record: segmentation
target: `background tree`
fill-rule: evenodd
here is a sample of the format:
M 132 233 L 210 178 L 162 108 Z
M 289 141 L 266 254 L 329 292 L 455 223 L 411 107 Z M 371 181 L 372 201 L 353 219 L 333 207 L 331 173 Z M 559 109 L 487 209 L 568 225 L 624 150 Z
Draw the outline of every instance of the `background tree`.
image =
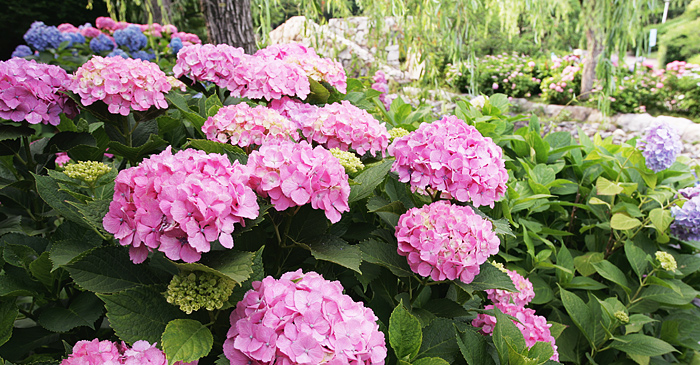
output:
M 253 53 L 257 50 L 253 28 L 253 22 L 251 14 L 251 5 L 250 0 L 201 0 L 202 9 L 207 23 L 207 32 L 210 43 L 217 44 L 228 44 L 232 46 L 241 47 L 248 53 Z

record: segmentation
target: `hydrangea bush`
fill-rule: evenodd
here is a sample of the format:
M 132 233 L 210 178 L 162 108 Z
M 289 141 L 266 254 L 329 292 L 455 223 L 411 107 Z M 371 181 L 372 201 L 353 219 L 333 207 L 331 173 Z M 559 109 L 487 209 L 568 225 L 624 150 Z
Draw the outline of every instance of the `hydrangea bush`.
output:
M 150 61 L 95 55 L 71 73 L 25 60 L 10 60 L 1 67 L 23 63 L 26 74 L 6 72 L 3 91 L 1 106 L 14 110 L 2 119 L 0 199 L 0 363 L 227 364 L 425 364 L 589 362 L 691 363 L 698 352 L 696 324 L 700 316 L 692 303 L 698 294 L 697 180 L 687 160 L 669 156 L 667 135 L 653 134 L 639 147 L 635 139 L 618 146 L 598 137 L 574 139 L 569 133 L 542 133 L 537 119 L 508 115 L 506 95 L 457 102 L 455 115 L 434 117 L 425 106 L 416 109 L 397 98 L 387 110 L 369 81 L 347 79 L 337 64 L 300 45 L 278 45 L 249 56 L 230 46 L 201 45 L 170 27 L 153 25 L 138 31 L 178 50 L 174 71 L 180 82 Z M 101 17 L 94 26 L 56 27 L 57 32 L 79 33 L 88 40 L 113 37 L 121 52 L 133 57 L 143 40 L 134 26 Z M 48 106 L 40 118 L 24 109 L 36 102 Z

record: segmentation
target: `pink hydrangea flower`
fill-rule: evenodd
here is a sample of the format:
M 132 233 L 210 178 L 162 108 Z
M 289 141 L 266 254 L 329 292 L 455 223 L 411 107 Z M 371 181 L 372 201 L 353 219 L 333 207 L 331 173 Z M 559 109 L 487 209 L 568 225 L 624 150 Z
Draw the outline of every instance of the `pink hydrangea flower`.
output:
M 415 131 L 403 137 L 396 138 L 387 151 L 396 158 L 391 170 L 398 172 L 400 182 L 409 182 L 414 190 L 424 190 L 429 189 L 445 192 L 459 201 L 466 202 L 471 201 L 475 207 L 486 205 L 493 207 L 495 201 L 499 200 L 505 193 L 508 176 L 502 156 L 502 150 L 490 138 L 482 136 L 476 129 L 454 116 L 448 116 L 432 123 L 424 123 Z
M 201 45 L 202 43 L 199 37 L 195 34 L 183 32 L 177 32 L 177 28 L 171 25 L 166 25 L 164 29 L 166 32 L 170 31 L 171 39 L 176 37 L 182 39 L 183 43 L 186 42 L 190 45 Z
M 231 326 L 223 346 L 226 357 L 234 364 L 384 364 L 387 352 L 384 335 L 379 329 L 373 311 L 361 302 L 354 302 L 349 296 L 342 294 L 343 288 L 338 281 L 331 282 L 314 272 L 303 273 L 300 269 L 295 272 L 284 273 L 278 281 L 270 276 L 261 281 L 253 283 L 253 287 L 237 305 L 230 317 Z
M 81 66 L 74 74 L 70 89 L 81 97 L 81 102 L 85 105 L 90 105 L 98 100 L 107 103 L 109 113 L 127 115 L 133 110 L 144 111 L 152 107 L 164 109 L 169 107 L 164 95 L 170 91 L 173 86 L 171 79 L 154 63 L 137 59 L 126 59 L 119 57 L 106 57 L 94 56 L 89 61 Z
M 296 100 L 286 96 L 279 99 L 274 99 L 269 103 L 268 107 L 278 112 L 283 116 L 295 123 L 297 129 L 301 129 L 305 126 L 313 125 L 318 117 L 318 113 L 319 107 Z
M 320 146 L 314 148 L 305 141 L 298 143 L 287 141 L 270 141 L 249 155 L 247 166 L 250 170 L 250 177 L 249 184 L 260 196 L 269 197 L 276 210 L 283 211 L 290 207 L 299 206 L 311 203 L 312 208 L 324 210 L 326 216 L 331 222 L 336 223 L 341 219 L 341 213 L 349 211 L 348 199 L 350 190 L 348 176 L 339 161 L 327 150 Z
M 65 91 L 70 83 L 70 77 L 61 67 L 39 63 L 21 58 L 13 58 L 6 61 L 0 61 L 0 118 L 17 122 L 26 120 L 29 124 L 45 124 L 58 125 L 60 121 L 59 114 L 63 112 L 71 118 L 78 114 L 78 110 L 72 100 L 60 91 Z
M 67 153 L 68 152 L 57 152 L 56 155 L 55 162 L 56 166 L 62 167 L 66 164 L 71 160 Z
M 329 149 L 338 148 L 344 151 L 351 149 L 355 150 L 359 155 L 364 155 L 367 151 L 376 156 L 378 152 L 384 155 L 390 137 L 384 123 L 379 123 L 374 117 L 364 110 L 353 105 L 344 99 L 341 103 L 328 104 L 323 107 L 317 109 L 313 120 L 306 120 L 312 122 L 301 126 L 303 136 L 309 140 L 320 144 Z
M 115 190 L 108 214 L 103 219 L 103 227 L 125 246 L 130 246 L 130 256 L 133 262 L 142 263 L 149 252 L 157 249 L 173 260 L 181 259 L 186 262 L 198 262 L 202 253 L 210 251 L 210 243 L 217 240 L 226 248 L 233 248 L 232 234 L 235 222 L 244 225 L 244 218 L 257 218 L 259 209 L 255 194 L 245 183 L 248 178 L 245 168 L 236 162 L 232 165 L 226 156 L 187 149 L 172 155 L 170 146 L 165 151 L 141 162 L 138 166 L 123 170 L 118 175 L 115 181 Z
M 495 306 L 500 309 L 504 313 L 512 316 L 518 319 L 514 322 L 525 338 L 526 346 L 531 347 L 537 342 L 546 342 L 551 343 L 554 353 L 550 359 L 557 362 L 559 358 L 556 342 L 550 331 L 551 324 L 547 323 L 546 318 L 535 314 L 535 310 L 514 304 L 507 304 L 499 303 Z M 472 326 L 480 328 L 483 335 L 493 335 L 493 331 L 497 319 L 493 316 L 485 314 L 478 314 L 476 318 L 472 321 Z M 485 309 L 493 309 L 494 305 L 487 305 Z
M 298 43 L 291 43 L 289 44 L 282 44 L 272 45 L 255 53 L 255 56 L 264 60 L 281 60 L 287 63 L 293 63 L 298 65 L 303 69 L 307 76 L 318 82 L 324 81 L 333 86 L 342 93 L 346 93 L 347 81 L 345 71 L 340 63 L 328 58 L 322 58 L 316 54 L 315 50 Z
M 245 147 L 253 145 L 262 145 L 264 140 L 278 138 L 286 140 L 299 140 L 299 135 L 295 124 L 272 109 L 262 106 L 251 107 L 245 103 L 222 107 L 215 116 L 208 118 L 202 129 L 209 140 Z
M 131 348 L 123 342 L 119 345 L 107 340 L 101 341 L 95 339 L 91 341 L 78 341 L 73 348 L 72 354 L 61 362 L 61 365 L 168 365 L 164 352 L 157 348 L 155 343 L 151 345 L 146 341 L 141 340 L 135 342 Z M 197 365 L 198 361 L 186 363 L 179 361 L 173 365 Z
M 500 241 L 493 231 L 491 222 L 476 215 L 470 207 L 453 205 L 446 201 L 440 201 L 418 208 L 413 208 L 409 210 L 400 217 L 395 233 L 398 241 L 398 253 L 407 258 L 409 265 L 414 272 L 424 277 L 430 277 L 436 281 L 447 280 L 459 280 L 467 284 L 472 282 L 474 278 L 480 271 L 480 265 L 487 261 L 488 257 L 498 252 Z
M 372 89 L 379 91 L 382 93 L 379 97 L 379 100 L 383 103 L 386 110 L 390 110 L 391 103 L 393 100 L 386 95 L 389 91 L 388 81 L 386 75 L 382 70 L 378 70 L 373 77 L 373 83 L 371 86 Z
M 506 270 L 514 285 L 519 292 L 514 292 L 498 289 L 486 289 L 487 297 L 495 303 L 512 304 L 523 306 L 527 305 L 533 299 L 535 295 L 533 286 L 531 282 L 513 270 Z

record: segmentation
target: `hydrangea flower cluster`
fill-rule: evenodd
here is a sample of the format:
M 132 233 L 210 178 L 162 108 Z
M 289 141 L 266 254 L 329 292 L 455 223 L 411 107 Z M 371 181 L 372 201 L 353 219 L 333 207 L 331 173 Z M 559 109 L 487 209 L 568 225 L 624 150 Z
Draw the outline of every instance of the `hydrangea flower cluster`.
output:
M 119 345 L 107 340 L 92 339 L 92 341 L 78 341 L 73 348 L 72 354 L 61 362 L 61 365 L 167 365 L 168 363 L 164 353 L 154 345 L 142 340 L 135 342 L 131 348 L 123 342 Z M 197 365 L 198 361 L 187 363 L 179 361 L 173 365 Z
M 228 300 L 232 292 L 235 285 L 234 281 L 217 275 L 212 273 L 199 271 L 201 272 L 184 272 L 174 276 L 169 284 L 166 294 L 166 300 L 170 303 L 179 306 L 182 311 L 189 314 L 202 308 L 211 311 L 222 308 L 224 301 Z
M 287 141 L 270 141 L 249 155 L 247 166 L 250 170 L 250 178 L 249 185 L 260 195 L 264 197 L 270 197 L 272 203 L 277 211 L 283 211 L 290 207 L 304 205 L 310 202 L 313 209 L 322 209 L 329 220 L 334 223 L 338 222 L 341 218 L 341 213 L 349 211 L 348 199 L 350 191 L 348 176 L 339 161 L 327 150 L 320 146 L 314 148 L 305 141 L 298 143 Z
M 48 26 L 44 23 L 40 21 L 35 21 L 30 27 L 23 37 L 29 46 L 39 51 L 43 51 L 48 48 L 58 48 L 63 40 L 63 36 L 59 30 L 54 26 Z
M 89 183 L 95 182 L 99 177 L 104 175 L 111 171 L 111 167 L 101 162 L 91 161 L 81 161 L 77 163 L 65 166 L 64 173 L 69 177 Z
M 69 41 L 69 43 L 66 47 L 70 47 L 76 44 L 82 44 L 86 41 L 85 37 L 81 34 L 77 32 L 64 32 L 62 33 L 63 39 L 63 41 Z
M 12 58 L 21 58 L 29 56 L 33 54 L 33 53 L 30 47 L 25 45 L 18 45 L 11 55 Z
M 207 119 L 202 128 L 206 136 L 210 140 L 245 147 L 253 145 L 262 145 L 265 140 L 277 138 L 287 140 L 298 140 L 299 136 L 294 123 L 280 115 L 277 111 L 263 106 L 250 107 L 246 102 L 234 105 L 226 106 L 219 109 L 216 115 Z
M 55 162 L 56 166 L 62 167 L 66 165 L 71 159 L 68 155 L 67 152 L 57 152 L 55 156 Z
M 253 99 L 278 99 L 285 95 L 298 97 L 304 99 L 310 92 L 310 85 L 307 76 L 299 66 L 278 60 L 263 62 L 259 58 L 245 54 L 242 49 L 224 45 L 190 45 L 182 48 L 178 54 L 176 64 L 173 69 L 175 76 L 179 77 L 186 75 L 196 81 L 210 81 L 231 91 L 231 95 L 235 97 L 247 97 Z
M 119 48 L 116 48 L 106 56 L 107 58 L 112 57 L 120 57 L 124 59 L 126 59 L 130 58 L 128 54 L 126 52 Z
M 31 124 L 45 124 L 58 125 L 60 121 L 59 113 L 64 112 L 70 117 L 77 115 L 77 108 L 67 95 L 60 93 L 70 82 L 70 77 L 63 69 L 57 66 L 39 63 L 21 58 L 13 58 L 7 61 L 0 61 L 0 118 L 17 122 L 25 120 Z
M 471 201 L 475 207 L 486 205 L 493 207 L 494 202 L 500 199 L 506 191 L 507 174 L 502 156 L 502 150 L 490 138 L 482 136 L 477 129 L 454 116 L 448 116 L 432 123 L 424 123 L 415 131 L 404 137 L 398 138 L 389 146 L 389 153 L 396 157 L 391 170 L 398 172 L 400 182 L 409 182 L 413 189 L 424 190 L 428 188 L 449 193 L 454 198 L 463 202 Z
M 670 227 L 672 234 L 683 240 L 700 241 L 700 196 L 695 196 L 684 203 L 682 207 L 675 206 L 671 207 L 671 212 L 674 218 L 674 220 Z
M 237 163 L 232 164 L 224 155 L 208 154 L 202 151 L 184 150 L 173 155 L 169 147 L 163 152 L 143 161 L 137 166 L 120 171 L 115 182 L 115 190 L 108 214 L 103 219 L 103 227 L 125 246 L 130 246 L 130 257 L 133 262 L 140 263 L 146 259 L 148 252 L 157 249 L 173 260 L 181 259 L 186 262 L 198 262 L 202 253 L 210 251 L 210 243 L 217 240 L 226 248 L 233 248 L 232 234 L 235 223 L 244 224 L 244 218 L 257 218 L 259 209 L 254 192 L 245 183 L 247 177 L 242 166 Z
M 548 342 L 552 345 L 554 352 L 550 360 L 558 361 L 559 357 L 555 340 L 550 331 L 551 324 L 548 324 L 546 318 L 542 316 L 536 315 L 535 310 L 514 304 L 508 304 L 498 303 L 495 306 L 504 313 L 518 319 L 514 322 L 524 336 L 526 346 L 531 347 L 537 342 Z M 483 335 L 493 335 L 493 331 L 496 324 L 496 317 L 485 314 L 478 314 L 476 318 L 472 321 L 472 326 L 480 328 Z M 494 305 L 486 305 L 485 310 L 493 309 Z
M 398 254 L 407 257 L 408 263 L 414 272 L 424 277 L 430 277 L 435 281 L 448 280 L 459 280 L 467 284 L 472 282 L 474 278 L 480 271 L 480 265 L 487 261 L 488 257 L 498 252 L 500 241 L 493 231 L 491 222 L 478 216 L 470 207 L 454 205 L 446 201 L 439 201 L 419 208 L 413 208 L 401 215 L 395 232 L 398 242 Z
M 177 55 L 180 50 L 184 47 L 183 43 L 181 39 L 177 37 L 175 37 L 171 39 L 171 40 L 168 47 L 170 48 L 173 55 Z
M 483 109 L 487 100 L 489 100 L 489 97 L 484 95 L 480 95 L 470 100 L 470 104 L 475 108 L 479 110 Z
M 114 39 L 118 46 L 125 46 L 130 52 L 134 52 L 143 48 L 147 45 L 148 39 L 143 33 L 138 25 L 129 25 L 127 28 L 115 31 L 113 35 Z
M 89 44 L 90 49 L 94 52 L 97 53 L 105 52 L 114 50 L 116 45 L 112 39 L 108 36 L 104 34 L 100 33 L 99 35 L 91 40 Z
M 388 130 L 388 132 L 390 136 L 390 142 L 392 142 L 397 138 L 405 136 L 409 134 L 410 132 L 403 128 L 399 127 L 395 127 L 390 130 Z
M 180 38 L 185 45 L 200 44 L 202 43 L 199 37 L 195 34 L 184 32 L 175 32 L 171 34 L 171 39 L 174 38 Z
M 506 290 L 496 289 L 487 289 L 486 291 L 488 299 L 492 300 L 494 303 L 509 304 L 513 304 L 521 306 L 524 306 L 531 302 L 535 295 L 533 286 L 531 282 L 513 270 L 501 269 L 509 276 L 518 292 L 511 292 Z
M 73 82 L 70 86 L 70 90 L 79 95 L 82 103 L 86 106 L 100 100 L 107 104 L 109 112 L 115 114 L 128 115 L 132 109 L 140 111 L 145 111 L 152 107 L 163 109 L 168 107 L 164 94 L 170 91 L 172 87 L 171 82 L 155 63 L 133 59 L 123 59 L 119 57 L 110 57 L 106 58 L 95 56 L 75 71 Z
M 379 151 L 383 156 L 390 137 L 384 123 L 379 123 L 374 117 L 364 110 L 353 105 L 348 101 L 344 100 L 340 103 L 328 104 L 318 110 L 312 123 L 301 126 L 302 134 L 308 139 L 329 148 L 337 148 L 344 150 L 353 149 L 360 155 L 364 155 L 367 151 L 376 156 Z
M 679 197 L 682 197 L 689 200 L 697 196 L 700 196 L 700 185 L 696 185 L 696 186 L 689 187 L 681 189 L 678 192 Z
M 255 56 L 265 61 L 276 60 L 281 60 L 287 63 L 291 63 L 299 65 L 306 75 L 314 80 L 319 82 L 324 81 L 333 86 L 342 93 L 346 93 L 347 84 L 347 80 L 345 72 L 341 64 L 333 59 L 319 57 L 314 49 L 310 48 L 298 43 L 291 43 L 289 44 L 282 44 L 272 45 L 255 53 Z
M 296 124 L 297 129 L 301 129 L 305 126 L 312 125 L 318 117 L 318 113 L 319 107 L 296 100 L 286 96 L 279 99 L 274 99 L 269 103 L 268 107 L 277 111 L 283 116 L 287 118 Z
M 360 170 L 364 169 L 364 165 L 359 158 L 355 154 L 351 152 L 343 151 L 337 148 L 330 149 L 332 155 L 338 159 L 340 163 L 345 169 L 346 173 L 355 173 Z
M 656 259 L 658 260 L 661 266 L 664 270 L 671 271 L 675 271 L 677 268 L 677 263 L 674 257 L 670 254 L 666 252 L 662 251 L 657 251 L 655 254 Z
M 338 281 L 331 282 L 314 272 L 304 273 L 300 270 L 286 273 L 278 280 L 268 276 L 261 281 L 253 283 L 253 290 L 248 291 L 230 316 L 231 327 L 223 346 L 226 357 L 234 364 L 383 364 L 387 354 L 384 335 L 376 325 L 377 318 L 370 308 L 366 308 L 362 302 L 354 302 L 349 296 L 342 294 L 343 288 Z
M 382 70 L 378 70 L 373 77 L 373 83 L 371 86 L 372 89 L 379 91 L 382 93 L 379 97 L 379 99 L 384 105 L 387 111 L 389 109 L 392 101 L 388 99 L 387 94 L 389 91 L 388 81 L 386 75 Z
M 666 169 L 672 165 L 682 150 L 682 144 L 679 136 L 673 127 L 663 122 L 656 122 L 647 128 L 644 135 L 637 145 L 645 158 L 646 167 L 655 172 L 658 172 Z
M 140 50 L 136 51 L 130 52 L 133 59 L 139 59 L 145 61 L 151 61 L 155 59 L 155 53 L 146 51 L 144 50 Z

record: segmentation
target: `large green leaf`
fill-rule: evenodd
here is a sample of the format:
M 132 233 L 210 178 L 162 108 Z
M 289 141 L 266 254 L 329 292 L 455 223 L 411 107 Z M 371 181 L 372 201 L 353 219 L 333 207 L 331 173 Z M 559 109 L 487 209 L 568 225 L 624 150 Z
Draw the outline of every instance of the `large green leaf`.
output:
M 189 106 L 185 98 L 181 94 L 177 93 L 171 93 L 166 96 L 167 101 L 181 111 L 185 117 L 192 123 L 196 131 L 200 131 L 206 120 L 204 117 L 194 112 Z
M 181 270 L 190 271 L 203 271 L 226 277 L 232 280 L 238 284 L 245 282 L 250 277 L 253 272 L 253 261 L 255 254 L 250 252 L 246 252 L 233 250 L 227 250 L 223 251 L 213 251 L 203 255 L 199 262 L 195 263 L 175 263 Z
M 643 289 L 639 297 L 639 298 L 651 300 L 662 304 L 677 305 L 682 305 L 690 303 L 699 293 L 692 287 L 680 280 L 672 279 L 664 279 L 674 285 L 679 289 L 680 293 L 668 287 L 656 285 L 652 285 Z
M 355 177 L 353 181 L 358 184 L 351 186 L 349 198 L 349 203 L 369 197 L 377 186 L 383 181 L 390 170 L 394 159 L 387 159 L 375 165 L 367 168 Z
M 497 308 L 494 308 L 494 313 L 496 320 L 496 324 L 493 330 L 493 339 L 500 359 L 502 364 L 508 364 L 512 348 L 516 354 L 522 354 L 526 349 L 526 344 L 522 333 L 511 319 Z
M 459 352 L 459 348 L 456 342 L 456 331 L 452 320 L 444 318 L 437 318 L 431 322 L 428 326 L 423 329 L 423 340 L 417 356 L 421 358 L 428 357 L 434 357 L 438 356 L 452 364 Z
M 599 274 L 603 277 L 619 285 L 624 289 L 629 292 L 629 284 L 625 275 L 618 267 L 606 260 L 602 260 L 593 264 L 594 267 Z
M 615 183 L 601 176 L 596 180 L 597 195 L 612 196 L 622 193 L 624 189 L 617 183 Z
M 402 303 L 399 303 L 390 316 L 388 332 L 389 342 L 395 353 L 398 359 L 410 360 L 416 356 L 420 348 L 422 341 L 422 335 L 421 326 L 419 320 L 408 312 Z
M 627 230 L 635 228 L 641 226 L 642 222 L 637 219 L 630 216 L 624 213 L 615 213 L 610 220 L 610 224 L 611 228 L 618 230 Z
M 237 154 L 241 154 L 246 155 L 245 151 L 239 147 L 226 143 L 202 139 L 189 139 L 187 143 L 183 147 L 183 149 L 190 147 L 210 153 L 224 154 L 228 151 Z
M 604 260 L 604 253 L 600 252 L 589 252 L 585 254 L 574 258 L 574 265 L 576 269 L 581 275 L 585 276 L 589 276 L 597 272 L 593 264 L 600 261 Z
M 385 267 L 391 271 L 395 275 L 399 277 L 405 277 L 413 275 L 405 257 L 398 254 L 395 246 L 376 239 L 369 239 L 362 242 L 358 245 L 362 253 L 362 260 Z
M 87 227 L 89 227 L 89 223 L 85 222 L 80 212 L 73 206 L 67 203 L 69 201 L 75 201 L 75 199 L 67 193 L 61 190 L 57 182 L 49 176 L 33 175 L 35 180 L 38 193 L 45 202 L 59 213 L 69 220 Z
M 649 263 L 647 259 L 647 254 L 642 249 L 638 247 L 632 242 L 626 242 L 624 246 L 625 255 L 633 270 L 637 275 L 640 279 L 645 274 Z
M 107 316 L 111 326 L 119 338 L 130 343 L 140 340 L 145 340 L 151 343 L 160 342 L 163 333 L 168 323 L 174 319 L 186 318 L 186 314 L 167 302 L 161 292 L 163 288 L 148 286 L 141 286 L 112 294 L 98 294 L 98 297 L 104 301 L 107 309 Z
M 468 365 L 496 365 L 489 353 L 489 347 L 484 336 L 471 329 L 467 329 L 464 331 L 457 335 L 456 338 L 457 343 L 462 354 Z
M 335 236 L 328 235 L 320 237 L 316 242 L 309 245 L 312 255 L 318 260 L 329 261 L 350 269 L 361 274 L 360 267 L 362 259 L 362 254 L 359 247 L 356 245 L 351 245 L 341 238 Z
M 413 362 L 412 365 L 449 365 L 450 363 L 444 359 L 439 357 L 428 357 L 424 358 L 421 358 Z
M 168 365 L 171 365 L 177 361 L 189 362 L 197 360 L 209 354 L 213 345 L 213 336 L 209 329 L 196 320 L 188 319 L 175 319 L 168 323 L 162 335 L 162 346 L 168 360 Z
M 53 332 L 67 332 L 76 327 L 85 326 L 94 329 L 95 321 L 102 315 L 104 307 L 102 302 L 92 293 L 88 292 L 82 292 L 71 302 L 68 308 L 58 307 L 52 307 L 42 311 L 37 320 L 41 326 Z
M 583 301 L 583 300 L 576 295 L 560 287 L 560 294 L 562 302 L 567 312 L 574 323 L 578 327 L 589 342 L 593 345 L 593 341 L 595 333 L 595 327 L 597 324 L 594 319 L 594 315 L 589 308 Z
M 14 325 L 14 322 L 19 313 L 19 312 L 15 304 L 14 298 L 9 298 L 0 300 L 0 347 L 11 338 Z
M 471 283 L 465 284 L 458 280 L 454 281 L 455 285 L 456 285 L 469 293 L 476 291 L 481 291 L 489 289 L 498 289 L 507 290 L 513 292 L 518 292 L 509 276 L 495 267 L 491 263 L 487 262 L 480 266 L 480 272 Z
M 139 286 L 159 283 L 156 277 L 146 265 L 138 265 L 131 263 L 126 248 L 113 246 L 94 249 L 78 257 L 65 266 L 76 283 L 83 288 L 98 293 L 112 293 Z
M 620 336 L 616 336 L 613 340 L 611 347 L 629 354 L 647 356 L 659 356 L 670 352 L 677 351 L 675 348 L 666 342 L 657 338 L 641 334 L 636 333 Z

